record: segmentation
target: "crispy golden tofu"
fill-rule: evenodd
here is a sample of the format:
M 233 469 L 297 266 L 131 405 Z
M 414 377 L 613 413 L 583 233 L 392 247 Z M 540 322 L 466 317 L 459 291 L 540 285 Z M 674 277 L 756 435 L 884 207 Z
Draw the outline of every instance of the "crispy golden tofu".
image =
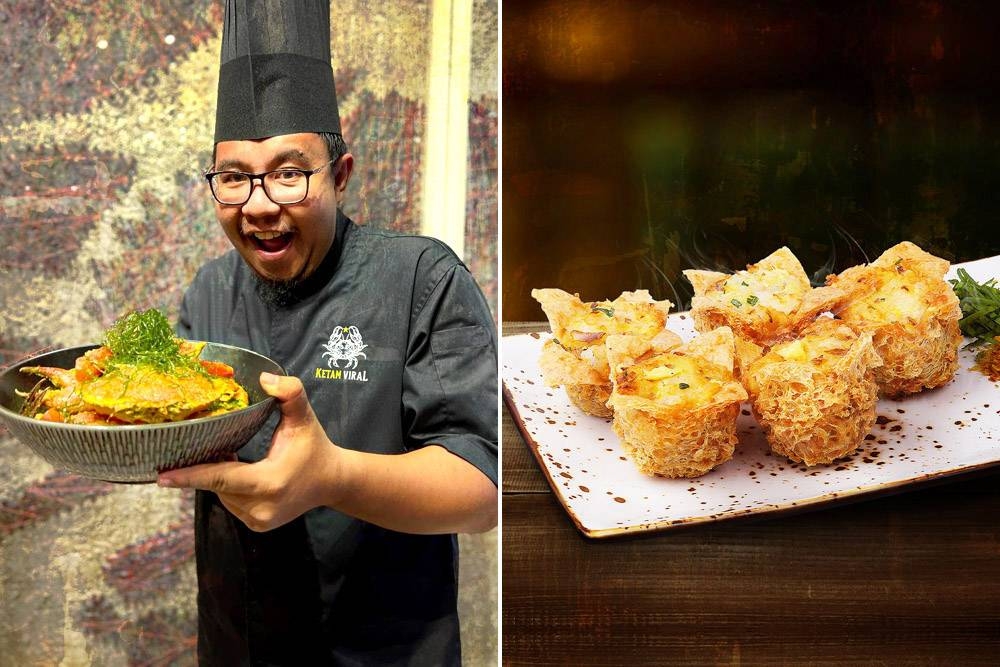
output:
M 682 271 L 694 288 L 691 313 L 697 331 L 706 332 L 721 326 L 729 326 L 737 337 L 765 347 L 794 334 L 794 331 L 805 326 L 842 297 L 841 292 L 826 288 L 813 289 L 801 263 L 787 247 L 782 247 L 767 257 L 741 271 L 731 274 L 691 269 Z
M 656 346 L 647 342 L 645 347 L 627 336 L 611 336 L 607 341 L 609 359 L 613 370 L 613 388 L 609 402 L 614 412 L 613 428 L 620 438 L 624 449 L 644 474 L 668 477 L 696 477 L 706 473 L 732 457 L 737 440 L 736 423 L 741 402 L 747 398 L 746 392 L 734 375 L 736 353 L 733 332 L 727 327 L 722 327 L 678 346 Z
M 881 360 L 875 351 L 870 333 L 857 333 L 850 327 L 829 317 L 822 317 L 804 329 L 798 338 L 775 345 L 763 356 L 751 364 L 743 378 L 756 418 L 763 429 L 773 452 L 808 465 L 825 464 L 854 452 L 875 422 L 878 393 L 874 370 L 881 365 Z
M 958 368 L 958 350 L 962 341 L 959 325 L 961 310 L 957 296 L 944 277 L 950 265 L 947 261 L 929 254 L 911 242 L 904 242 L 890 248 L 869 265 L 853 267 L 826 279 L 830 287 L 841 291 L 844 297 L 835 311 L 838 317 L 858 332 L 871 334 L 875 348 L 884 363 L 876 372 L 876 379 L 883 395 L 897 397 L 940 386 L 952 379 Z
M 586 413 L 601 417 L 610 417 L 612 412 L 607 403 L 611 390 L 610 372 L 605 344 L 607 335 L 626 333 L 649 340 L 659 335 L 675 336 L 665 330 L 667 315 L 672 304 L 668 301 L 654 301 L 648 291 L 644 290 L 623 293 L 613 301 L 583 302 L 577 296 L 558 289 L 534 289 L 532 295 L 541 305 L 548 319 L 554 338 L 544 345 L 539 363 L 544 379 L 549 386 L 563 386 L 571 402 Z

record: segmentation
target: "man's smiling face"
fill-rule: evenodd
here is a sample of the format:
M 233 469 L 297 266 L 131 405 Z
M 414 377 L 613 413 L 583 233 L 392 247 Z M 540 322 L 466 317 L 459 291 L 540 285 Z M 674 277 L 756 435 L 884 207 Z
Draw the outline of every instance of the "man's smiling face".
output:
M 353 165 L 353 158 L 347 154 L 309 178 L 308 196 L 298 204 L 278 205 L 268 199 L 259 181 L 254 181 L 254 187 L 249 200 L 241 206 L 216 204 L 217 217 L 231 243 L 251 268 L 267 282 L 279 284 L 296 284 L 311 275 L 324 259 L 334 240 L 338 205 L 342 199 Z M 285 168 L 310 170 L 319 168 L 329 161 L 326 143 L 317 133 L 303 133 L 277 136 L 260 140 L 222 141 L 216 145 L 215 171 L 232 170 L 250 173 L 259 173 Z

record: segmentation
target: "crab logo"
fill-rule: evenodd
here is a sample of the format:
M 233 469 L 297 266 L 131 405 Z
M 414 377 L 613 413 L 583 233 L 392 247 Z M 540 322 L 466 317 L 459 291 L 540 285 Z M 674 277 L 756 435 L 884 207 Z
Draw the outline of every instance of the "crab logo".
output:
M 359 329 L 355 326 L 336 326 L 328 341 L 323 347 L 324 351 L 323 356 L 327 361 L 329 368 L 340 368 L 339 362 L 346 361 L 345 368 L 352 369 L 356 368 L 360 359 L 367 358 L 363 350 L 368 346 L 363 343 Z

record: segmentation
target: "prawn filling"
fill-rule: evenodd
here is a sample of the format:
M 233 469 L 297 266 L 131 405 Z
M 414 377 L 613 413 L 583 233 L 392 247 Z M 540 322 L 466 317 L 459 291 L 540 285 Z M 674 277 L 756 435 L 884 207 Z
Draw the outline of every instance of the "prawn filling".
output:
M 730 277 L 717 286 L 715 296 L 734 308 L 746 308 L 750 310 L 761 308 L 788 316 L 797 309 L 804 295 L 810 288 L 808 281 L 803 279 L 805 274 L 782 267 L 774 267 L 770 271 L 760 273 L 746 270 L 740 271 Z
M 654 301 L 648 291 L 623 292 L 617 299 L 591 302 L 583 302 L 576 296 L 558 289 L 537 289 L 532 291 L 532 295 L 540 304 L 548 319 L 554 336 L 566 350 L 580 351 L 603 343 L 606 335 L 627 334 L 652 338 L 665 328 L 671 301 Z
M 907 321 L 915 324 L 923 319 L 927 314 L 929 287 L 925 281 L 917 279 L 905 270 L 873 268 L 867 278 L 874 288 L 872 292 L 847 304 L 838 314 L 844 320 L 877 325 L 890 322 Z
M 712 401 L 724 384 L 732 380 L 732 373 L 714 364 L 684 356 L 668 353 L 655 356 L 623 369 L 617 380 L 616 390 L 619 394 L 639 396 L 664 405 L 687 406 L 698 406 Z
M 697 331 L 707 332 L 721 326 L 730 326 L 738 337 L 760 345 L 768 345 L 815 317 L 826 305 L 822 298 L 827 294 L 813 295 L 809 279 L 797 258 L 787 247 L 783 247 L 757 263 L 732 274 L 690 269 L 683 272 L 694 288 L 691 312 Z

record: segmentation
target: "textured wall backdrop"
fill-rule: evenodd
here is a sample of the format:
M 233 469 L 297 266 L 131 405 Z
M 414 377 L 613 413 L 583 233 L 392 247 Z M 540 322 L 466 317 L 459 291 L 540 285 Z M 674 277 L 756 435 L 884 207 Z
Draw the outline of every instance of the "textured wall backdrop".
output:
M 118 315 L 136 308 L 158 307 L 174 319 L 183 290 L 203 261 L 229 248 L 215 221 L 209 194 L 200 175 L 210 162 L 219 48 L 220 3 L 210 0 L 71 0 L 59 3 L 1 0 L 0 5 L 0 363 L 7 364 L 33 351 L 93 342 Z M 112 485 L 88 480 L 54 470 L 0 430 L 0 665 L 194 665 L 194 582 L 191 495 L 144 486 Z M 332 4 L 332 53 L 345 136 L 357 162 L 346 212 L 361 224 L 417 231 L 421 211 L 420 182 L 431 12 L 430 2 L 335 0 Z M 466 260 L 497 311 L 497 2 L 475 0 L 474 7 Z M 462 604 L 467 664 L 493 664 L 496 659 L 496 532 L 463 539 Z

